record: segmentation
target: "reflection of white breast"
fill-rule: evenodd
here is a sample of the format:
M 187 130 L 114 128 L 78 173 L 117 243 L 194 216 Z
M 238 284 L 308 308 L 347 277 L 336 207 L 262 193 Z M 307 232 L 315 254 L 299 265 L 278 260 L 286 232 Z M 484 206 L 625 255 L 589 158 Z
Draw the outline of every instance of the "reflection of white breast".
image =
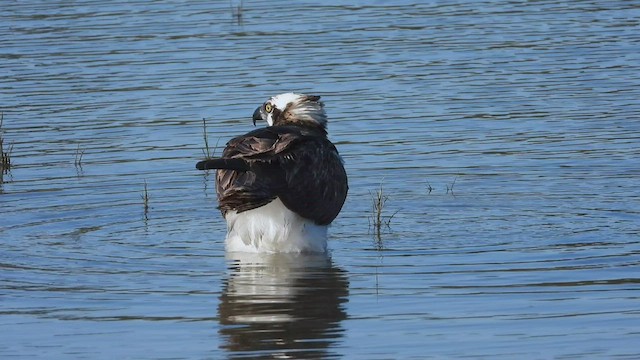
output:
M 254 311 L 241 312 L 239 311 L 233 314 L 229 314 L 228 320 L 232 322 L 241 323 L 274 323 L 294 320 L 291 315 L 285 312 L 273 311 L 256 311 L 253 307 L 269 304 L 286 304 L 291 302 L 297 292 L 294 286 L 295 278 L 287 271 L 272 271 L 268 268 L 256 268 L 251 271 L 244 270 L 232 277 L 228 287 L 228 293 L 235 301 L 237 306 L 244 303 L 248 309 L 254 309 Z
M 300 286 L 299 281 L 306 275 L 307 267 L 323 269 L 330 265 L 328 258 L 324 255 L 297 257 L 296 255 L 270 254 L 228 253 L 228 258 L 233 259 L 237 266 L 236 270 L 229 279 L 227 291 L 228 298 L 233 300 L 238 311 L 228 314 L 228 320 L 237 323 L 281 323 L 297 320 L 291 310 L 294 306 L 295 299 L 305 288 Z
M 218 317 L 221 325 L 219 331 L 224 342 L 221 347 L 229 351 L 229 358 L 238 358 L 243 357 L 264 358 L 319 359 L 330 358 L 329 351 L 342 335 L 340 322 L 347 317 L 343 305 L 348 299 L 348 283 L 345 272 L 333 267 L 330 259 L 327 254 L 277 254 L 227 252 L 226 256 L 229 266 L 229 272 L 221 292 L 218 310 Z
M 276 199 L 267 205 L 240 213 L 233 211 L 227 212 L 226 217 L 228 228 L 226 243 L 226 250 L 232 252 L 252 252 L 264 253 L 287 252 L 291 253 L 310 252 L 326 252 L 327 226 L 316 225 L 313 221 L 302 217 L 286 208 L 280 199 Z

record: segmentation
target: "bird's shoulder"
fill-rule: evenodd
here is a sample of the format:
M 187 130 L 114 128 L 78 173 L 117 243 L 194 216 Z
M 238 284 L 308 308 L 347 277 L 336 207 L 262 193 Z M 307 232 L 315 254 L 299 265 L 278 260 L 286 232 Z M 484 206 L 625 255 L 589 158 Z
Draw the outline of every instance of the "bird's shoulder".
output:
M 223 157 L 239 157 L 249 159 L 258 159 L 265 156 L 274 156 L 281 155 L 293 150 L 299 144 L 310 141 L 326 138 L 326 135 L 314 129 L 297 126 L 286 126 L 273 126 L 257 129 L 232 139 L 228 142 L 223 153 Z

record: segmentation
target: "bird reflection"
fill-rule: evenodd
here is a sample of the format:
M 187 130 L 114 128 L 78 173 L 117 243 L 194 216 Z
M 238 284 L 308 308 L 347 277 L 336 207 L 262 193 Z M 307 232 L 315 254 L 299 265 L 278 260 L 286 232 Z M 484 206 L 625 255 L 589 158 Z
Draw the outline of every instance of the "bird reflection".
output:
M 230 273 L 224 284 L 219 307 L 220 330 L 224 343 L 221 347 L 228 352 L 228 359 L 248 358 L 257 359 L 279 359 L 284 358 L 307 359 L 332 358 L 330 347 L 342 337 L 343 331 L 340 322 L 347 317 L 344 307 L 348 294 L 348 282 L 344 271 L 335 267 L 326 255 L 294 255 L 276 254 L 272 255 L 228 254 Z

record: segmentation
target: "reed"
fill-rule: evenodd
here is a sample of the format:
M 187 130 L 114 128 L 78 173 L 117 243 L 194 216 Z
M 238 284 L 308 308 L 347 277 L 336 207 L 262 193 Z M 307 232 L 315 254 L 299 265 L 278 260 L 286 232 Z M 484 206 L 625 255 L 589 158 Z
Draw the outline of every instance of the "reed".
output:
M 149 196 L 147 184 L 146 179 L 144 181 L 143 195 L 142 193 L 141 197 L 143 201 L 143 206 L 145 219 L 149 218 L 148 217 L 149 205 Z
M 208 139 L 207 129 L 206 122 L 206 118 L 202 118 L 203 126 L 203 135 L 205 147 L 206 148 L 202 149 L 202 150 L 206 159 L 210 159 L 212 156 L 210 150 Z
M 243 0 L 240 0 L 239 4 L 235 6 L 233 4 L 232 0 L 230 0 L 230 5 L 232 16 L 236 21 L 238 25 L 242 24 L 243 12 Z
M 447 189 L 446 193 L 449 194 L 449 193 L 453 196 L 455 197 L 454 190 L 454 186 L 456 182 L 457 178 L 457 176 L 456 176 L 453 181 L 450 185 L 446 185 L 446 189 Z
M 202 150 L 206 161 L 206 159 L 210 159 L 214 157 L 216 153 L 220 139 L 220 137 L 216 140 L 215 147 L 214 145 L 213 152 L 209 145 L 206 118 L 202 118 L 203 124 L 203 131 L 204 147 Z
M 427 186 L 428 194 L 432 194 L 430 193 L 434 190 L 433 189 L 429 182 L 427 180 Z
M 372 197 L 372 210 L 370 220 L 370 226 L 373 226 L 374 234 L 378 243 L 378 247 L 382 249 L 382 231 L 384 227 L 390 228 L 390 225 L 392 220 L 399 210 L 396 210 L 392 215 L 388 216 L 384 215 L 386 204 L 390 197 L 384 193 L 383 183 L 381 180 L 380 186 L 375 193 L 370 193 Z
M 13 145 L 10 145 L 6 150 L 5 147 L 3 135 L 4 132 L 2 128 L 3 125 L 4 115 L 3 113 L 0 113 L 0 183 L 2 180 L 2 175 L 9 173 L 11 169 L 11 153 L 13 149 Z
M 80 145 L 79 143 L 78 145 L 75 154 L 74 164 L 76 168 L 82 168 L 82 162 L 85 151 L 86 150 L 81 150 Z

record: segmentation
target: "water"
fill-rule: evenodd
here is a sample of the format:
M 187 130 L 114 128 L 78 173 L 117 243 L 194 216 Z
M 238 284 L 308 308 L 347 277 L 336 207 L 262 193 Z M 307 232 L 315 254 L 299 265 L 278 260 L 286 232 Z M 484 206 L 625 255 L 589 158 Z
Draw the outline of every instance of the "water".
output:
M 635 1 L 440 2 L 302 2 L 244 1 L 241 19 L 234 17 L 230 3 L 139 1 L 3 1 L 0 16 L 0 108 L 4 115 L 2 134 L 6 146 L 13 143 L 12 168 L 0 188 L 0 357 L 5 358 L 298 358 L 393 359 L 452 358 L 640 358 L 640 193 L 637 186 L 640 173 L 640 7 Z M 193 165 L 203 156 L 202 118 L 206 118 L 210 145 L 251 130 L 252 110 L 271 95 L 291 90 L 322 95 L 330 117 L 330 136 L 345 158 L 350 180 L 350 198 L 331 229 L 330 258 L 226 256 L 223 249 L 225 225 L 216 209 L 212 175 L 196 171 Z M 387 200 L 380 235 L 370 227 L 371 197 L 382 184 Z M 145 212 L 142 198 L 146 181 L 150 208 Z

